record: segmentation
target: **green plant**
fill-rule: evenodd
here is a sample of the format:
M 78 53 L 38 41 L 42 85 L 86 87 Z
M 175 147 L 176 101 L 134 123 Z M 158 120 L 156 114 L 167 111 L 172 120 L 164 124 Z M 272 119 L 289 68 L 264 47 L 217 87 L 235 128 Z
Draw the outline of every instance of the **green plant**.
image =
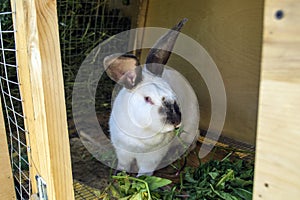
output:
M 185 169 L 185 174 L 181 182 L 180 188 L 181 192 L 188 195 L 188 199 L 194 200 L 198 199 L 217 200 L 215 199 L 234 200 L 248 200 L 252 199 L 252 191 L 254 170 L 253 167 L 253 162 L 246 161 L 239 159 L 232 161 L 228 158 L 231 154 L 224 159 L 220 161 L 216 160 L 212 160 L 206 163 L 202 164 L 197 168 L 191 168 L 189 167 Z
M 184 172 L 180 174 L 180 183 L 175 184 L 170 180 L 152 176 L 132 177 L 123 172 L 118 174 L 117 176 L 112 176 L 112 181 L 108 187 L 103 191 L 100 197 L 103 199 L 139 200 L 161 199 L 162 200 L 179 200 L 183 199 L 196 200 L 252 200 L 252 193 L 254 169 L 253 162 L 234 158 L 230 159 L 233 153 L 229 153 L 223 160 L 212 160 L 208 162 L 200 164 L 197 168 L 191 167 L 185 167 Z
M 101 195 L 101 198 L 106 199 L 130 200 L 157 200 L 162 198 L 159 189 L 171 183 L 172 181 L 163 178 L 152 176 L 143 176 L 136 178 L 137 177 L 132 177 L 123 172 L 122 172 L 117 175 L 112 177 L 113 181 L 104 191 Z

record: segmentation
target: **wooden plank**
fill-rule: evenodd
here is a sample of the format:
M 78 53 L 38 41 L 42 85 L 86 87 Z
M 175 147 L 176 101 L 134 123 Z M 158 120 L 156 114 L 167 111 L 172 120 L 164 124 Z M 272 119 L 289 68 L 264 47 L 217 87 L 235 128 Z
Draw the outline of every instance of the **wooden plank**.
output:
M 9 155 L 8 148 L 6 132 L 5 127 L 4 119 L 2 111 L 1 96 L 0 98 L 0 164 L 1 162 L 0 169 L 1 173 L 0 174 L 0 183 L 2 183 L 0 189 L 0 197 L 3 199 L 12 200 L 16 200 L 12 171 Z
M 56 199 L 74 199 L 72 174 L 69 139 L 68 134 L 67 121 L 64 91 L 64 87 L 60 49 L 58 25 L 57 10 L 57 6 L 56 1 L 50 0 L 36 0 L 37 21 L 39 36 L 39 43 L 42 69 L 43 71 L 42 75 L 47 122 L 49 145 L 51 164 L 52 177 L 54 182 L 55 194 Z
M 20 84 L 21 95 L 24 100 L 23 105 L 24 117 L 26 115 L 25 126 L 29 133 L 29 142 L 31 150 L 29 158 L 31 164 L 30 168 L 30 172 L 32 183 L 32 189 L 33 193 L 37 192 L 34 176 L 40 174 L 47 184 L 47 191 L 49 199 L 74 199 L 71 168 L 69 143 L 68 138 L 62 75 L 58 31 L 58 26 L 56 7 L 56 1 L 38 0 L 27 0 L 25 1 L 14 1 L 15 5 L 16 17 L 15 25 L 17 30 L 16 36 L 17 56 L 19 68 Z
M 140 2 L 139 7 L 139 11 L 138 13 L 136 27 L 138 28 L 142 28 L 146 27 L 146 21 L 148 6 L 149 2 L 148 0 L 144 0 Z M 140 58 L 141 57 L 143 40 L 144 34 L 142 31 L 138 31 L 140 32 L 137 32 L 135 37 L 134 39 L 134 43 L 133 45 L 136 50 L 134 52 L 135 55 Z
M 18 68 L 20 87 L 20 92 L 23 99 L 26 99 L 22 104 L 24 115 L 27 119 L 24 121 L 26 130 L 32 133 L 31 138 L 32 142 L 30 155 L 28 158 L 29 163 L 35 163 L 30 165 L 30 177 L 32 185 L 32 192 L 36 194 L 37 190 L 35 179 L 35 175 L 38 174 L 37 170 L 44 174 L 45 172 L 40 168 L 40 164 L 38 158 L 37 150 L 34 145 L 36 145 L 34 141 L 36 134 L 35 129 L 33 104 L 33 100 L 31 96 L 32 92 L 30 75 L 29 70 L 29 64 L 30 60 L 29 56 L 35 48 L 35 44 L 29 49 L 29 39 L 34 44 L 33 40 L 36 40 L 37 37 L 34 22 L 35 17 L 31 7 L 29 1 L 19 1 L 11 0 L 12 11 L 16 13 L 14 19 L 13 17 L 15 29 L 17 30 L 15 39 L 16 41 L 17 56 Z M 37 117 L 36 123 L 42 125 L 39 120 Z M 29 143 L 30 141 L 29 139 L 27 135 L 26 142 Z M 29 29 L 30 24 L 32 24 L 32 30 Z M 34 161 L 30 159 L 35 157 Z M 42 133 L 44 129 L 40 129 Z
M 255 173 L 254 194 L 253 198 L 256 200 L 263 199 L 277 200 L 286 199 L 293 200 L 299 199 L 300 195 L 300 135 L 299 133 L 300 127 L 300 28 L 299 19 L 300 21 L 300 2 L 292 0 L 281 1 L 279 0 L 266 0 L 265 5 L 262 62 L 260 94 L 258 122 Z

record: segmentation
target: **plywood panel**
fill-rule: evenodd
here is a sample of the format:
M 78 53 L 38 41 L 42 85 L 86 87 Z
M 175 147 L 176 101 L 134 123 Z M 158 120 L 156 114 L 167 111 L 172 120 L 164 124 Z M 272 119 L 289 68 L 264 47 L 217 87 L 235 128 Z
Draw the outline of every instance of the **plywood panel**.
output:
M 146 26 L 150 26 L 170 28 L 181 19 L 185 17 L 190 19 L 181 31 L 195 40 L 206 49 L 215 62 L 223 78 L 227 96 L 227 115 L 223 132 L 224 135 L 247 143 L 254 144 L 255 142 L 257 115 L 258 94 L 261 50 L 262 26 L 263 4 L 263 0 L 254 1 L 238 0 L 192 0 L 183 2 L 179 0 L 167 0 L 163 1 L 153 0 L 149 2 L 146 19 Z M 210 119 L 211 110 L 210 97 L 206 86 L 203 80 L 186 60 L 173 55 L 169 61 L 168 65 L 180 71 L 190 82 L 194 88 L 197 94 L 201 111 L 200 129 L 207 129 Z M 203 66 L 207 60 L 202 60 Z
M 6 132 L 5 127 L 4 119 L 2 111 L 1 97 L 0 99 L 0 164 L 0 181 L 1 185 L 0 190 L 0 197 L 3 199 L 11 200 L 15 200 L 16 199 L 14 186 L 13 179 L 11 164 L 10 162 L 8 148 Z
M 291 0 L 284 1 L 276 0 L 266 0 L 265 5 L 264 30 L 261 80 L 258 123 L 255 175 L 254 194 L 254 199 L 279 200 L 285 199 L 294 200 L 299 199 L 300 195 L 300 131 L 300 38 L 300 26 L 299 22 L 300 18 L 300 2 Z

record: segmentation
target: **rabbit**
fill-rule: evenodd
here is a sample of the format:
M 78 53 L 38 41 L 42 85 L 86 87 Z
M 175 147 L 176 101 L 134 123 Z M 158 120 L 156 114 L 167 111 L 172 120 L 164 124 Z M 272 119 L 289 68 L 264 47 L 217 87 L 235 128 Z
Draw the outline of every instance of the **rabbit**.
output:
M 109 123 L 109 127 L 111 142 L 115 150 L 118 161 L 117 166 L 117 170 L 124 170 L 128 172 L 132 172 L 131 166 L 135 160 L 138 167 L 138 176 L 145 175 L 152 175 L 170 148 L 171 142 L 175 136 L 174 129 L 180 127 L 182 122 L 180 102 L 171 86 L 162 77 L 165 66 L 169 58 L 180 30 L 187 20 L 183 18 L 174 28 L 170 30 L 158 40 L 150 50 L 146 59 L 145 67 L 142 67 L 137 57 L 131 54 L 114 54 L 105 57 L 103 62 L 107 75 L 114 81 L 123 86 L 117 95 L 113 103 Z

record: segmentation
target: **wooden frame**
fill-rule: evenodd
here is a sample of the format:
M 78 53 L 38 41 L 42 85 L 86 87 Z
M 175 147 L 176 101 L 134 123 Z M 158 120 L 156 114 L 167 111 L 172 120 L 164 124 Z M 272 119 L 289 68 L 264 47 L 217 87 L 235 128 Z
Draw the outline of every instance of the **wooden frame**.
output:
M 300 36 L 299 11 L 300 3 L 292 0 L 283 1 L 277 0 L 265 0 L 263 46 L 261 72 L 259 108 L 258 121 L 254 192 L 253 199 L 298 199 L 300 195 L 300 173 L 299 169 L 300 163 L 300 136 L 299 132 L 300 126 L 299 117 L 300 105 Z M 49 199 L 74 199 L 71 170 L 70 153 L 67 130 L 65 101 L 64 97 L 58 33 L 56 6 L 56 2 L 51 0 L 12 0 L 12 7 L 16 15 L 15 26 L 17 30 L 16 39 L 20 80 L 24 111 L 26 118 L 25 124 L 30 136 L 27 139 L 31 150 L 29 158 L 31 163 L 30 170 L 33 193 L 37 192 L 34 175 L 39 174 L 46 180 Z M 1 168 L 0 182 L 6 181 L 7 189 L 0 186 L 0 196 L 9 199 L 15 198 L 11 169 L 5 168 L 5 170 Z M 3 114 L 0 112 L 0 162 L 6 164 L 0 166 L 10 166 L 6 143 L 6 138 L 4 134 Z M 148 5 L 144 4 L 143 9 Z M 143 19 L 140 23 L 145 23 Z
M 299 132 L 300 128 L 300 59 L 300 26 L 299 22 L 300 16 L 299 10 L 300 6 L 300 2 L 291 0 L 284 1 L 276 0 L 266 0 L 265 3 L 263 45 L 261 73 L 259 110 L 258 121 L 255 173 L 254 194 L 253 199 L 268 199 L 273 200 L 280 199 L 299 199 L 300 195 L 300 173 L 299 169 L 300 165 L 300 136 Z
M 19 68 L 20 86 L 21 93 L 23 100 L 23 110 L 25 118 L 25 127 L 29 132 L 27 142 L 30 146 L 29 158 L 30 162 L 30 172 L 32 183 L 32 190 L 33 194 L 37 193 L 35 176 L 40 175 L 45 181 L 47 185 L 47 193 L 49 199 L 66 199 L 70 200 L 74 199 L 73 185 L 68 134 L 66 118 L 66 111 L 64 95 L 63 79 L 60 52 L 57 12 L 56 7 L 56 1 L 48 0 L 11 0 L 13 12 L 16 12 L 16 17 L 14 23 L 16 30 L 16 37 L 17 59 Z

